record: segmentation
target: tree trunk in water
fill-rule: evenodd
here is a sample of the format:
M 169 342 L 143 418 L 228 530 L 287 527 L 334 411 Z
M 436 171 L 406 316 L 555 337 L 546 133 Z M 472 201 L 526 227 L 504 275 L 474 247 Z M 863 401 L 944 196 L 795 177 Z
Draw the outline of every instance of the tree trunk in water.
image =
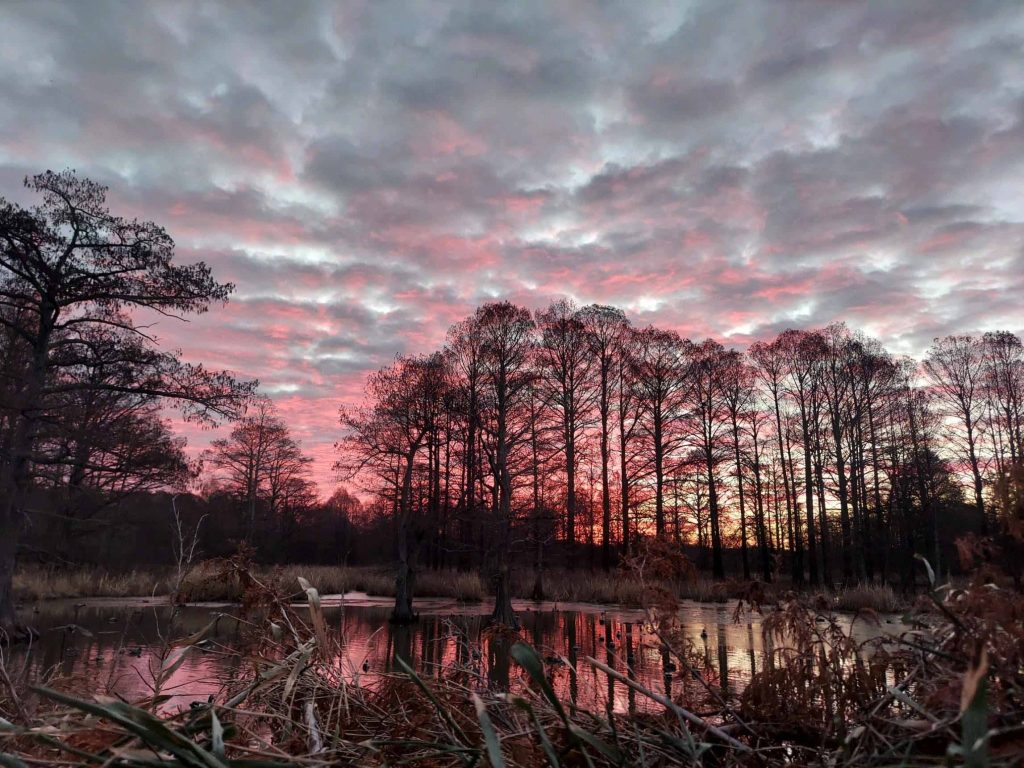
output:
M 415 447 L 406 459 L 406 466 L 403 476 L 400 501 L 398 537 L 398 549 L 399 565 L 396 580 L 396 594 L 395 605 L 389 620 L 393 623 L 404 624 L 413 622 L 418 618 L 413 611 L 414 567 L 415 544 L 410 542 L 410 534 L 412 477 L 416 451 Z
M 544 601 L 545 595 L 543 573 L 543 545 L 538 541 L 535 554 L 535 575 L 534 584 L 531 593 L 531 598 L 536 601 Z
M 514 629 L 518 629 L 519 625 L 517 617 L 512 607 L 511 598 L 511 574 L 508 564 L 503 562 L 498 569 L 496 584 L 495 605 L 489 623 L 502 625 Z
M 390 623 L 405 624 L 415 622 L 418 618 L 412 608 L 414 581 L 414 571 L 409 561 L 400 562 L 396 579 L 396 595 L 394 608 L 389 619 Z

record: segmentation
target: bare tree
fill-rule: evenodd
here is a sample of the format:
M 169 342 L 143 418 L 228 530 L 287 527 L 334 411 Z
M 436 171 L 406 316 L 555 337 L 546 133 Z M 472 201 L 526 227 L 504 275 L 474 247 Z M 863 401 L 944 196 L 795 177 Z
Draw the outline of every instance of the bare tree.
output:
M 228 436 L 214 441 L 204 455 L 205 461 L 219 476 L 227 490 L 242 502 L 246 511 L 245 539 L 254 543 L 260 499 L 265 498 L 271 475 L 271 457 L 281 452 L 284 444 L 290 442 L 287 428 L 277 415 L 272 402 L 266 397 L 256 398 L 253 406 L 233 428 Z
M 793 521 L 794 513 L 794 506 L 790 490 L 790 479 L 785 460 L 783 420 L 783 386 L 786 364 L 786 357 L 781 345 L 777 340 L 771 343 L 757 342 L 750 347 L 750 355 L 755 364 L 760 379 L 770 395 L 775 419 L 775 428 L 779 458 L 781 465 L 783 486 L 790 550 L 792 558 L 792 578 L 799 584 L 803 579 L 803 571 L 802 558 L 798 555 L 803 551 L 798 526 L 794 529 Z
M 728 451 L 727 439 L 729 422 L 728 397 L 728 379 L 730 360 L 721 344 L 710 339 L 688 348 L 689 360 L 686 368 L 688 383 L 688 397 L 694 430 L 692 440 L 703 467 L 708 491 L 709 524 L 712 549 L 712 570 L 715 578 L 725 578 L 722 547 L 719 466 Z
M 529 438 L 529 391 L 537 376 L 533 365 L 535 324 L 528 310 L 506 302 L 485 305 L 477 310 L 473 320 L 478 324 L 482 340 L 482 365 L 485 396 L 482 421 L 487 434 L 488 456 L 494 483 L 494 510 L 497 540 L 495 571 L 496 591 L 494 608 L 490 617 L 493 622 L 513 627 L 519 625 L 511 604 L 511 552 L 512 544 L 514 455 Z
M 664 504 L 667 463 L 673 452 L 684 440 L 683 420 L 685 415 L 685 342 L 674 332 L 646 328 L 635 333 L 632 361 L 631 380 L 642 409 L 643 417 L 641 424 L 650 441 L 651 453 L 651 465 L 655 479 L 655 534 L 661 539 L 666 535 Z
M 616 369 L 623 345 L 623 338 L 630 325 L 623 311 L 613 307 L 594 304 L 586 307 L 580 312 L 588 335 L 590 351 L 593 356 L 597 374 L 597 403 L 600 426 L 600 451 L 602 499 L 602 567 L 607 571 L 611 566 L 611 533 L 612 523 L 610 478 L 609 474 L 611 425 L 610 420 Z M 624 525 L 623 538 L 627 536 Z
M 984 334 L 982 340 L 984 360 L 984 390 L 994 416 L 994 431 L 997 431 L 1006 448 L 1001 448 L 999 455 L 1008 452 L 1009 464 L 1014 467 L 1024 459 L 1024 345 L 1016 335 L 1007 331 L 996 331 Z
M 161 351 L 135 318 L 145 311 L 169 318 L 204 312 L 212 303 L 225 301 L 233 286 L 215 283 L 206 264 L 174 265 L 172 240 L 159 225 L 112 216 L 105 204 L 106 188 L 68 172 L 48 172 L 26 179 L 24 186 L 41 197 L 40 205 L 26 209 L 0 198 L 0 307 L 0 321 L 18 345 L 17 385 L 4 393 L 12 398 L 3 404 L 7 428 L 0 455 L 0 626 L 12 627 L 16 624 L 10 586 L 25 509 L 24 503 L 31 484 L 33 456 L 54 400 L 76 391 L 111 388 L 178 403 L 186 417 L 205 420 L 236 416 L 254 386 L 238 383 L 229 375 L 182 362 L 176 352 Z M 101 354 L 124 371 L 121 384 L 95 383 L 78 375 L 94 354 Z
M 546 403 L 555 413 L 560 426 L 562 452 L 564 460 L 566 503 L 566 540 L 570 570 L 575 566 L 577 515 L 577 496 L 576 479 L 579 466 L 579 447 L 586 429 L 592 422 L 592 408 L 599 393 L 595 387 L 593 354 L 588 329 L 577 308 L 568 300 L 555 301 L 547 310 L 537 314 L 537 325 L 541 333 L 536 356 L 542 394 Z
M 397 519 L 397 544 L 399 564 L 396 580 L 396 598 L 391 620 L 397 623 L 406 623 L 416 620 L 413 601 L 419 531 L 414 531 L 412 496 L 417 457 L 424 445 L 429 429 L 441 407 L 447 385 L 444 358 L 440 353 L 424 357 L 399 357 L 393 365 L 379 371 L 371 377 L 367 385 L 367 405 L 352 411 L 341 409 L 340 420 L 347 433 L 337 447 L 341 454 L 336 467 L 351 477 L 367 469 L 391 487 Z
M 981 341 L 972 336 L 948 336 L 935 341 L 924 362 L 924 369 L 945 412 L 951 421 L 950 433 L 956 450 L 968 462 L 973 482 L 974 501 L 982 534 L 988 531 L 988 523 L 983 496 L 982 462 L 980 449 L 985 401 L 984 393 L 985 351 Z
M 817 584 L 819 579 L 815 517 L 815 487 L 812 463 L 812 446 L 814 439 L 813 429 L 818 425 L 812 418 L 812 404 L 818 392 L 819 382 L 819 362 L 822 356 L 824 341 L 818 333 L 791 330 L 782 333 L 778 340 L 787 361 L 784 368 L 784 386 L 786 394 L 796 404 L 800 427 L 800 435 L 804 469 L 804 491 L 805 503 L 804 510 L 807 526 L 807 561 L 810 584 Z M 795 486 L 793 492 L 796 498 Z
M 747 496 L 745 492 L 744 471 L 746 463 L 742 454 L 743 432 L 742 428 L 754 403 L 755 394 L 753 369 L 736 350 L 728 350 L 723 361 L 723 393 L 731 430 L 734 464 L 739 507 L 741 559 L 744 579 L 750 579 L 751 573 L 748 547 Z

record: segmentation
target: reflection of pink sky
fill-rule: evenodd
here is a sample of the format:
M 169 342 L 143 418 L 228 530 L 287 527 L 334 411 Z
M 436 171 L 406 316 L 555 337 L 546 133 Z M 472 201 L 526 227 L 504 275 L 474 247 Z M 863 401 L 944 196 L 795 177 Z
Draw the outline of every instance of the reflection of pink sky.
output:
M 585 657 L 595 658 L 659 695 L 668 692 L 685 706 L 699 710 L 709 694 L 677 658 L 664 655 L 661 642 L 643 611 L 572 604 L 557 606 L 516 601 L 522 627 L 518 637 L 533 646 L 545 662 L 546 675 L 562 700 L 596 712 L 606 712 L 610 701 L 615 712 L 660 711 L 662 706 L 589 664 Z M 502 682 L 496 641 L 481 630 L 487 604 L 457 606 L 446 600 L 417 600 L 422 620 L 411 627 L 393 627 L 386 622 L 389 600 L 357 596 L 339 613 L 336 598 L 324 598 L 328 631 L 339 640 L 338 670 L 351 682 L 373 688 L 384 676 L 401 674 L 393 659 L 400 654 L 428 679 L 449 675 L 471 690 L 492 690 Z M 707 683 L 735 697 L 766 663 L 760 613 L 742 612 L 736 621 L 734 605 L 686 604 L 678 614 L 674 642 Z M 161 662 L 158 637 L 138 638 L 122 647 L 118 631 L 106 631 L 108 616 L 124 616 L 116 601 L 96 601 L 109 606 L 78 618 L 93 629 L 93 636 L 76 635 L 64 651 L 63 684 L 86 695 L 102 692 L 137 702 L 150 698 Z M 239 657 L 217 649 L 238 641 L 229 619 L 223 619 L 210 650 L 190 649 L 184 663 L 164 681 L 161 693 L 171 696 L 164 709 L 171 712 L 235 687 L 252 673 L 251 659 L 240 666 Z M 195 607 L 182 617 L 188 632 L 208 621 L 208 610 Z M 879 628 L 862 620 L 853 624 L 853 638 L 861 643 L 877 635 Z M 514 664 L 508 670 L 510 687 L 518 691 L 530 686 L 529 677 Z M 44 665 L 57 662 L 52 636 L 37 662 Z M 906 627 L 883 625 L 883 634 L 897 633 Z M 786 645 L 775 639 L 771 645 L 777 651 Z M 848 629 L 849 617 L 839 620 Z

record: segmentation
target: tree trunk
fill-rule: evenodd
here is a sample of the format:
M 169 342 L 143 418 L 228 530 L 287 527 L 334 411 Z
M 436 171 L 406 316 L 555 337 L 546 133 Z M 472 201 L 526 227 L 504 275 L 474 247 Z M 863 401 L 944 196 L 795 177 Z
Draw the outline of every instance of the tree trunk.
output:
M 413 610 L 414 568 L 414 543 L 410 541 L 412 479 L 415 457 L 415 449 L 406 459 L 406 465 L 403 475 L 399 512 L 398 541 L 398 552 L 399 564 L 396 579 L 396 591 L 395 604 L 389 620 L 393 623 L 404 624 L 416 621 L 417 617 Z
M 806 407 L 801 393 L 800 409 L 801 413 L 801 425 L 804 461 L 805 491 L 805 512 L 807 520 L 808 546 L 808 567 L 810 584 L 816 585 L 819 581 L 815 521 L 814 485 L 812 471 L 809 424 Z
M 665 531 L 664 506 L 664 450 L 661 440 L 661 431 L 660 414 L 654 413 L 654 457 L 656 485 L 655 490 L 655 513 L 656 535 L 659 540 L 664 539 Z
M 499 566 L 496 581 L 495 605 L 490 618 L 490 623 L 505 626 L 515 630 L 519 628 L 518 619 L 513 609 L 511 601 L 511 575 L 509 566 L 507 562 L 502 562 Z
M 0 515 L 0 645 L 10 642 L 17 642 L 28 639 L 31 634 L 30 630 L 18 622 L 12 593 L 17 544 L 20 532 L 20 515 L 14 504 L 13 496 L 9 496 L 3 500 Z
M 744 580 L 750 580 L 750 571 L 745 501 L 742 465 L 740 447 L 740 436 L 738 422 L 735 411 L 732 412 L 732 419 L 734 454 L 737 476 L 740 516 L 741 551 L 743 575 Z
M 840 504 L 840 522 L 842 545 L 842 563 L 844 584 L 848 585 L 852 583 L 854 574 L 852 552 L 853 545 L 850 518 L 845 461 L 842 442 L 842 432 L 838 420 L 838 416 L 833 416 L 833 423 L 832 430 L 836 453 L 835 458 L 838 483 L 838 492 Z
M 711 530 L 713 576 L 718 579 L 724 579 L 724 572 L 717 490 L 713 467 L 709 457 L 707 471 L 709 490 L 709 506 Z
M 58 313 L 44 302 L 40 316 L 40 330 L 33 344 L 33 359 L 21 405 L 21 413 L 16 415 L 9 443 L 9 457 L 7 466 L 0 465 L 0 631 L 10 642 L 30 637 L 33 633 L 17 621 L 13 595 L 13 577 L 16 561 L 18 543 L 22 531 L 24 510 L 23 505 L 31 483 L 31 470 L 30 459 L 35 437 L 35 422 L 46 379 L 50 337 Z
M 609 403 L 607 366 L 602 365 L 601 378 L 601 398 L 600 402 L 601 422 L 600 448 L 602 480 L 602 567 L 607 572 L 611 566 L 611 503 L 609 483 Z

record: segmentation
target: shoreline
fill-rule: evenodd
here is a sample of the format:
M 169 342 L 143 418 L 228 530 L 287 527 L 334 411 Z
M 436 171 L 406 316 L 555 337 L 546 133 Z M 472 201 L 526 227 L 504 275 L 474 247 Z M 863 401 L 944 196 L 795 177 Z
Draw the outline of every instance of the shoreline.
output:
M 84 591 L 77 594 L 17 595 L 18 612 L 24 612 L 35 606 L 69 603 L 86 607 L 160 607 L 174 604 L 190 608 L 231 608 L 240 605 L 241 601 L 228 594 L 188 599 L 174 603 L 170 592 L 155 592 L 112 594 L 88 594 Z M 887 614 L 901 613 L 911 607 L 913 601 L 901 597 L 894 605 L 888 590 L 876 595 L 877 587 L 856 587 L 849 590 L 837 589 L 829 593 L 820 588 L 795 590 L 789 585 L 779 585 L 768 591 L 761 604 L 766 607 L 773 606 L 788 593 L 795 593 L 809 601 L 821 598 L 827 603 L 820 608 L 841 613 L 856 613 L 865 609 Z M 589 612 L 612 611 L 642 613 L 647 609 L 643 602 L 588 599 L 568 596 L 548 598 L 541 600 L 518 596 L 513 598 L 513 607 L 518 612 L 541 610 L 577 610 Z M 494 598 L 489 595 L 469 597 L 425 591 L 414 598 L 414 606 L 423 606 L 424 616 L 434 611 L 458 609 L 466 613 L 486 612 Z M 346 607 L 392 607 L 394 595 L 354 590 L 343 592 L 323 592 L 321 602 L 325 608 Z M 707 585 L 699 585 L 697 590 L 680 590 L 676 597 L 680 603 L 698 606 L 734 606 L 741 601 L 747 610 L 755 609 L 750 601 L 727 591 L 728 584 L 720 583 L 717 594 L 708 594 Z M 301 606 L 306 602 L 297 599 L 292 605 Z M 229 585 L 225 585 L 224 593 L 230 593 Z M 849 600 L 853 593 L 859 599 Z M 875 604 L 870 604 L 873 598 L 878 598 Z

